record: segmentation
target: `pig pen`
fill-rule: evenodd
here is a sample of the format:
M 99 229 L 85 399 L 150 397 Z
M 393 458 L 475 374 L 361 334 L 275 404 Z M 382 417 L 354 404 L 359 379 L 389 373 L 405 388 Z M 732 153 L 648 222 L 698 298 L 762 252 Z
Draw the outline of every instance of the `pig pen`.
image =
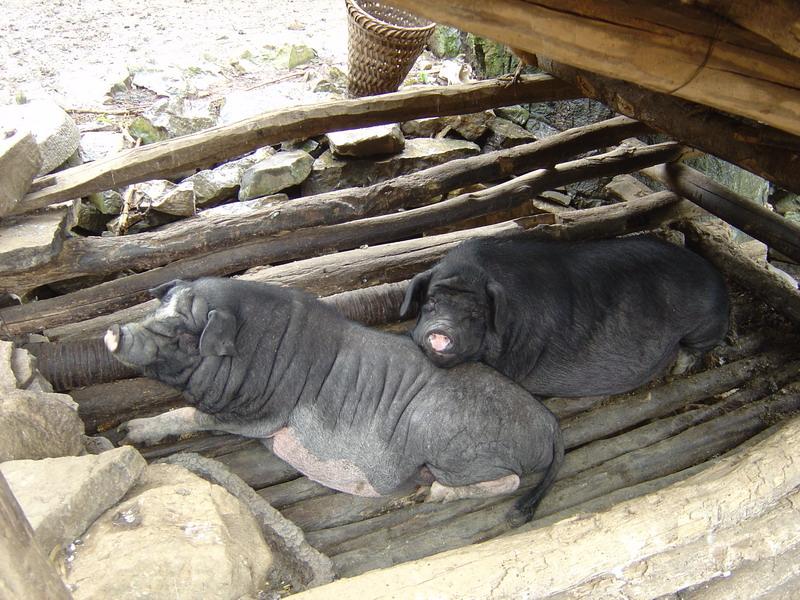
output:
M 545 399 L 560 420 L 568 452 L 564 468 L 530 524 L 510 531 L 504 517 L 517 496 L 537 482 L 530 477 L 513 496 L 435 504 L 420 503 L 412 497 L 362 498 L 340 494 L 304 478 L 257 442 L 230 435 L 200 435 L 140 450 L 150 462 L 189 451 L 219 461 L 303 531 L 309 544 L 331 559 L 338 578 L 351 578 L 378 569 L 407 563 L 402 575 L 410 590 L 462 597 L 489 597 L 477 588 L 425 588 L 426 557 L 461 548 L 459 568 L 480 556 L 478 543 L 507 544 L 588 519 L 598 519 L 596 550 L 615 543 L 614 523 L 599 522 L 603 515 L 627 515 L 645 529 L 649 526 L 636 499 L 653 506 L 658 493 L 676 489 L 697 519 L 724 512 L 713 496 L 695 507 L 704 473 L 760 460 L 767 470 L 751 489 L 719 491 L 742 501 L 737 522 L 713 517 L 702 534 L 677 527 L 668 535 L 653 533 L 648 547 L 629 548 L 623 566 L 601 567 L 536 593 L 537 597 L 556 597 L 567 590 L 610 590 L 633 585 L 641 598 L 719 585 L 722 572 L 761 581 L 767 568 L 776 582 L 800 581 L 789 555 L 797 553 L 800 527 L 796 513 L 776 528 L 748 529 L 755 518 L 775 513 L 795 501 L 800 475 L 787 447 L 783 462 L 773 456 L 783 444 L 795 443 L 800 395 L 800 359 L 797 342 L 800 302 L 796 284 L 731 239 L 730 228 L 699 205 L 763 241 L 787 263 L 800 263 L 799 228 L 677 162 L 687 149 L 672 141 L 646 144 L 633 138 L 651 133 L 648 127 L 627 117 L 617 117 L 537 141 L 457 160 L 369 185 L 294 198 L 281 204 L 192 217 L 154 231 L 113 238 L 66 238 L 33 268 L 3 265 L 4 288 L 35 287 L 75 279 L 72 291 L 26 304 L 0 309 L 5 334 L 37 355 L 45 377 L 76 400 L 87 431 L 118 442 L 117 425 L 131 418 L 156 414 L 183 404 L 174 390 L 141 377 L 109 360 L 98 340 L 109 325 L 135 319 L 151 306 L 146 290 L 172 278 L 224 275 L 301 287 L 323 297 L 352 319 L 402 333 L 409 327 L 396 317 L 407 280 L 468 237 L 523 234 L 542 239 L 589 239 L 650 232 L 687 245 L 714 263 L 728 280 L 733 305 L 730 338 L 685 376 L 662 378 L 635 392 L 609 398 Z M 20 213 L 117 185 L 198 169 L 267 144 L 377 123 L 470 112 L 516 103 L 563 100 L 578 93 L 548 76 L 534 76 L 510 87 L 491 82 L 402 92 L 287 111 L 130 151 L 126 155 L 40 179 L 24 202 Z M 546 192 L 571 183 L 600 177 L 614 177 L 605 188 L 610 204 L 575 210 L 554 201 Z M 715 533 L 723 537 L 738 526 L 753 535 L 729 542 L 750 548 L 688 567 Z M 378 573 L 342 582 L 341 593 L 369 597 L 379 592 Z M 527 576 L 549 582 L 569 572 L 561 548 L 543 570 Z M 648 573 L 648 557 L 664 557 L 664 564 Z M 105 275 L 102 284 L 81 277 Z M 680 572 L 683 578 L 652 575 Z M 503 568 L 515 570 L 513 555 Z M 655 521 L 669 520 L 654 510 Z

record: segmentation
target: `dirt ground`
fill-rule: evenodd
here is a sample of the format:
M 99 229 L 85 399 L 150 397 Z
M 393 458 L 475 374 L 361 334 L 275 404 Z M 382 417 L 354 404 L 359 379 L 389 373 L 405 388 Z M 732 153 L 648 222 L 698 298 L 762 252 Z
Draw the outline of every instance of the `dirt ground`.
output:
M 20 94 L 30 99 L 46 96 L 55 97 L 66 109 L 100 104 L 102 96 L 90 93 L 94 81 L 111 79 L 125 69 L 147 68 L 156 71 L 174 68 L 194 68 L 203 63 L 229 65 L 231 60 L 246 53 L 256 54 L 266 45 L 303 44 L 313 48 L 321 61 L 345 69 L 347 53 L 347 24 L 344 0 L 145 0 L 3 0 L 0 21 L 0 104 L 12 103 Z M 228 69 L 223 73 L 229 80 L 237 75 Z

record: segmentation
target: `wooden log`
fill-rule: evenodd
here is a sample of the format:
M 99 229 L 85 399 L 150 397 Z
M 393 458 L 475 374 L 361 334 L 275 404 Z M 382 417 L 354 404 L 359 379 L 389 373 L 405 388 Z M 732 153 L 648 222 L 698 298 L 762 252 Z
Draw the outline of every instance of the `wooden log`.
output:
M 300 501 L 320 496 L 332 494 L 336 492 L 320 484 L 301 476 L 295 479 L 282 483 L 256 490 L 259 495 L 267 501 L 275 508 L 280 509 Z
M 774 395 L 767 400 L 743 408 L 687 430 L 674 437 L 615 459 L 579 475 L 579 481 L 572 481 L 568 478 L 557 482 L 543 500 L 539 510 L 545 515 L 639 482 L 663 476 L 704 461 L 718 453 L 727 450 L 767 427 L 773 417 L 790 414 L 800 408 L 800 385 L 787 389 L 786 393 Z M 385 531 L 372 536 L 367 545 L 332 556 L 339 577 L 351 577 L 371 569 L 385 567 L 491 538 L 510 530 L 505 516 L 514 503 L 514 499 L 505 499 L 483 510 L 459 517 L 434 529 L 415 522 L 411 528 L 419 533 L 410 533 L 407 526 L 397 526 L 388 537 Z
M 795 450 L 800 444 L 800 420 L 794 419 L 768 439 L 742 453 L 723 460 L 689 479 L 643 498 L 630 501 L 588 518 L 568 519 L 547 528 L 507 537 L 352 579 L 346 579 L 300 594 L 298 600 L 338 597 L 368 599 L 390 595 L 412 597 L 417 594 L 444 598 L 471 597 L 513 597 L 524 596 L 546 598 L 568 590 L 596 576 L 619 571 L 635 559 L 701 540 L 711 544 L 717 531 L 737 528 L 744 522 L 765 513 L 785 496 L 794 493 L 800 482 L 800 466 L 795 459 Z M 705 571 L 692 574 L 692 581 L 699 582 L 716 574 Z M 640 583 L 651 582 L 646 569 L 641 568 L 636 579 Z M 691 558 L 675 572 L 682 573 L 693 567 Z M 722 547 L 710 555 L 724 557 L 729 555 Z M 660 594 L 645 592 L 644 597 L 655 597 Z
M 9 599 L 18 598 L 44 598 L 56 600 L 68 600 L 72 597 L 34 537 L 32 528 L 8 485 L 4 476 L 0 472 L 0 562 L 3 572 L 0 578 L 0 597 Z
M 519 86 L 503 86 L 492 80 L 462 85 L 416 89 L 360 99 L 340 100 L 269 112 L 224 126 L 219 126 L 196 133 L 136 148 L 35 180 L 31 192 L 14 208 L 17 212 L 33 210 L 54 203 L 129 184 L 157 178 L 167 178 L 190 169 L 207 167 L 267 145 L 292 139 L 305 138 L 330 132 L 425 117 L 461 114 L 513 104 L 575 98 L 578 92 L 559 80 L 543 75 L 526 77 Z
M 296 469 L 276 456 L 259 441 L 254 441 L 243 448 L 217 456 L 216 460 L 221 462 L 253 488 L 257 489 L 286 482 L 297 478 L 298 474 Z
M 258 239 L 305 227 L 329 225 L 417 206 L 454 189 L 482 182 L 490 182 L 534 169 L 547 167 L 587 151 L 612 145 L 627 137 L 639 135 L 647 131 L 647 127 L 626 117 L 617 117 L 606 121 L 569 130 L 539 141 L 510 149 L 457 160 L 365 187 L 339 190 L 289 201 L 279 205 L 242 210 L 232 215 L 218 210 L 205 211 L 196 216 L 163 227 L 156 231 L 113 237 L 74 237 L 63 242 L 58 255 L 41 266 L 21 268 L 17 261 L 0 263 L 0 290 L 27 289 L 55 281 L 86 275 L 103 275 L 123 271 L 142 271 L 190 256 L 198 256 Z
M 671 210 L 678 198 L 673 193 L 658 193 L 631 203 L 611 205 L 556 215 L 542 215 L 484 227 L 346 251 L 271 267 L 255 268 L 245 273 L 241 278 L 298 287 L 318 295 L 328 295 L 367 286 L 407 279 L 428 266 L 455 245 L 471 237 L 519 234 L 528 231 L 527 235 L 541 239 L 584 239 L 615 236 L 657 227 L 677 217 Z M 76 324 L 45 330 L 50 339 L 83 339 L 102 335 L 110 325 L 139 319 L 156 305 L 152 302 Z M 0 309 L 0 318 L 6 318 L 6 313 Z
M 192 279 L 202 275 L 223 275 L 259 264 L 303 258 L 311 255 L 400 239 L 439 225 L 494 210 L 506 209 L 523 202 L 540 192 L 566 183 L 639 169 L 678 157 L 682 150 L 679 145 L 669 142 L 638 149 L 628 148 L 561 164 L 549 169 L 541 169 L 482 191 L 464 194 L 442 202 L 408 211 L 328 226 L 301 230 L 290 236 L 280 236 L 203 256 L 183 259 L 151 271 L 132 275 L 58 297 L 0 310 L 6 331 L 11 334 L 26 333 L 111 312 L 145 300 L 153 287 L 176 278 Z
M 580 0 L 500 0 L 490 3 L 478 3 L 465 0 L 391 0 L 393 4 L 435 21 L 501 42 L 509 46 L 609 77 L 626 80 L 656 91 L 672 95 L 757 121 L 800 136 L 800 60 L 784 53 L 761 38 L 726 22 L 705 11 L 674 2 L 656 7 L 645 0 L 608 0 L 599 4 Z M 770 12 L 769 6 L 762 3 L 760 10 Z
M 778 312 L 797 324 L 800 323 L 800 292 L 783 277 L 777 274 L 765 263 L 757 263 L 745 255 L 742 250 L 714 230 L 694 221 L 681 221 L 675 225 L 686 237 L 687 244 L 710 260 L 728 279 L 751 291 Z
M 800 193 L 800 138 L 776 129 L 730 116 L 712 109 L 665 94 L 652 91 L 630 83 L 602 76 L 539 57 L 538 66 L 553 75 L 579 88 L 585 96 L 598 100 L 617 112 L 639 120 L 675 139 L 739 166 L 796 193 Z
M 593 440 L 613 434 L 648 420 L 662 416 L 693 402 L 699 401 L 730 389 L 741 384 L 763 370 L 774 368 L 780 361 L 780 357 L 772 354 L 763 354 L 675 380 L 669 385 L 616 397 L 594 411 L 579 415 L 562 423 L 565 447 L 574 448 Z

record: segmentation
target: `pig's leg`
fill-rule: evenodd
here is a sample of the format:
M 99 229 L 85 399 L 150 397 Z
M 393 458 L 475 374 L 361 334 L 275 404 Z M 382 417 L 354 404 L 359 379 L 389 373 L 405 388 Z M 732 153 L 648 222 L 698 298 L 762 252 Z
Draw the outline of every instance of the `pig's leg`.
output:
M 457 486 L 453 487 L 444 485 L 435 480 L 431 485 L 430 492 L 425 501 L 428 502 L 446 502 L 466 498 L 487 497 L 511 493 L 519 487 L 520 479 L 518 475 L 513 473 L 497 479 L 461 486 Z
M 180 435 L 193 432 L 215 430 L 256 438 L 265 438 L 273 434 L 281 426 L 264 421 L 249 423 L 226 422 L 192 407 L 184 407 L 149 418 L 132 419 L 121 426 L 128 431 L 121 443 L 137 443 L 145 445 L 151 445 L 170 435 Z

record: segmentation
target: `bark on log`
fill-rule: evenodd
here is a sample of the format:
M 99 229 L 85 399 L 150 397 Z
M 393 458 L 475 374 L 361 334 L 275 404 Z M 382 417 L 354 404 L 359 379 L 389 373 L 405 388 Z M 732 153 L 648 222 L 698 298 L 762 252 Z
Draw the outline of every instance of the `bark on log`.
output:
M 547 598 L 597 576 L 624 568 L 631 561 L 701 540 L 714 541 L 708 533 L 739 526 L 744 521 L 761 515 L 800 485 L 800 466 L 793 456 L 800 445 L 800 420 L 794 419 L 768 439 L 742 453 L 722 460 L 697 475 L 655 494 L 627 502 L 589 518 L 565 520 L 547 528 L 488 542 L 352 579 L 339 581 L 298 595 L 298 600 L 337 597 L 355 597 L 367 599 L 394 594 L 406 597 L 422 594 L 446 598 L 486 598 L 523 596 Z M 698 583 L 717 574 L 697 571 L 682 586 Z M 638 574 L 639 583 L 652 582 L 645 569 Z M 721 549 L 717 556 L 723 558 L 729 554 Z M 691 558 L 680 570 L 691 567 Z
M 478 3 L 465 0 L 391 0 L 393 4 L 440 23 L 492 39 L 535 55 L 540 55 L 606 76 L 630 81 L 648 88 L 761 122 L 800 136 L 800 60 L 784 53 L 758 36 L 741 29 L 708 12 L 676 3 L 655 7 L 645 0 L 608 0 L 599 4 L 580 0 L 500 0 L 490 3 Z M 770 13 L 769 2 L 759 9 Z
M 728 450 L 766 427 L 774 417 L 794 413 L 800 406 L 800 393 L 794 388 L 788 393 L 775 395 L 769 399 L 741 409 L 685 431 L 678 435 L 638 451 L 627 454 L 581 474 L 572 481 L 568 478 L 557 482 L 543 500 L 539 510 L 545 515 L 639 482 L 663 476 L 704 461 L 718 453 Z M 464 545 L 489 539 L 509 530 L 505 515 L 514 503 L 514 499 L 505 499 L 483 510 L 459 517 L 435 528 L 425 526 L 419 533 L 409 533 L 406 526 L 398 526 L 389 535 L 373 535 L 368 545 L 332 556 L 339 577 L 350 577 L 374 568 L 386 567 Z M 419 529 L 422 523 L 415 523 L 411 529 Z
M 645 421 L 662 416 L 693 402 L 696 402 L 731 389 L 745 382 L 758 373 L 775 367 L 781 360 L 777 355 L 764 354 L 755 357 L 743 359 L 739 361 L 673 381 L 670 385 L 663 386 L 648 390 L 639 391 L 626 396 L 618 396 L 594 411 L 579 415 L 562 423 L 565 447 L 574 448 L 593 440 L 613 434 Z
M 0 562 L 3 572 L 0 578 L 0 598 L 44 598 L 56 600 L 68 600 L 72 597 L 35 539 L 30 525 L 12 492 L 4 476 L 0 472 L 0 549 Z
M 607 153 L 561 164 L 549 169 L 541 169 L 482 191 L 464 194 L 442 202 L 408 211 L 323 227 L 311 228 L 230 249 L 224 249 L 210 255 L 180 260 L 163 267 L 115 280 L 58 297 L 0 310 L 7 334 L 16 335 L 109 313 L 145 300 L 149 289 L 176 278 L 192 279 L 202 275 L 224 275 L 260 264 L 304 258 L 312 255 L 401 239 L 439 225 L 490 211 L 506 209 L 521 203 L 542 191 L 571 182 L 641 169 L 647 166 L 676 159 L 682 151 L 679 145 L 670 142 L 639 149 L 623 148 Z
M 538 66 L 548 72 L 579 88 L 585 96 L 598 100 L 617 112 L 642 121 L 654 129 L 684 143 L 737 165 L 796 193 L 800 193 L 800 138 L 776 129 L 732 117 L 709 108 L 616 79 L 612 79 L 539 57 Z
M 735 193 L 688 166 L 674 163 L 641 170 L 643 174 L 663 184 L 676 193 L 692 201 L 704 209 L 789 257 L 796 262 L 800 262 L 800 226 L 746 198 Z
M 700 223 L 689 221 L 679 221 L 675 226 L 686 235 L 687 244 L 711 261 L 728 279 L 744 287 L 763 300 L 778 312 L 794 322 L 800 325 L 800 292 L 785 279 L 771 270 L 766 263 L 760 264 L 747 257 L 741 250 L 718 233 Z
M 528 230 L 527 235 L 541 239 L 581 239 L 616 236 L 661 226 L 677 217 L 672 209 L 679 198 L 671 193 L 658 193 L 631 203 L 619 204 L 554 215 L 542 215 L 489 226 L 337 253 L 271 267 L 253 269 L 242 275 L 244 279 L 268 282 L 297 287 L 319 295 L 328 295 L 367 286 L 407 279 L 428 266 L 456 244 L 471 237 L 519 234 Z M 45 331 L 49 339 L 83 339 L 102 335 L 111 324 L 137 320 L 156 305 L 154 301 L 109 315 Z M 80 317 L 68 317 L 63 320 L 74 321 Z M 0 317 L 5 318 L 5 312 L 0 309 Z
M 171 176 L 190 169 L 206 167 L 267 145 L 293 139 L 304 138 L 335 131 L 425 117 L 470 113 L 490 108 L 522 103 L 575 98 L 579 93 L 561 81 L 545 75 L 525 77 L 519 86 L 505 86 L 493 80 L 461 85 L 410 90 L 361 99 L 334 101 L 266 113 L 231 124 L 136 148 L 35 180 L 31 192 L 14 208 L 15 212 L 25 212 L 61 201 L 133 183 Z
M 0 264 L 0 289 L 9 290 L 28 289 L 51 282 L 87 275 L 104 275 L 122 271 L 142 271 L 190 256 L 197 256 L 285 232 L 312 226 L 329 225 L 417 206 L 455 189 L 478 183 L 491 182 L 538 168 L 544 168 L 591 150 L 616 144 L 624 138 L 646 133 L 647 127 L 626 117 L 617 117 L 599 123 L 571 129 L 540 141 L 501 151 L 453 161 L 366 187 L 340 190 L 292 200 L 275 207 L 261 207 L 230 215 L 208 212 L 162 227 L 157 231 L 114 237 L 75 237 L 64 241 L 58 255 L 44 265 L 22 269 L 16 263 Z

